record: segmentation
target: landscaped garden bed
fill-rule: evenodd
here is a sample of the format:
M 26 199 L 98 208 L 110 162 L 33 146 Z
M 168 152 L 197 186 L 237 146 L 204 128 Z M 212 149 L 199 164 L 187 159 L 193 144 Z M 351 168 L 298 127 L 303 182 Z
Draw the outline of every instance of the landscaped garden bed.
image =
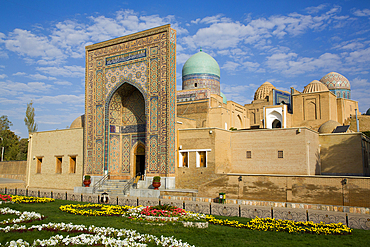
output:
M 196 214 L 173 206 L 165 205 L 144 207 L 144 206 L 135 207 L 84 203 L 58 200 L 43 204 L 29 203 L 27 198 L 23 203 L 0 205 L 0 209 L 3 214 L 0 220 L 0 243 L 4 246 L 62 246 L 67 245 L 124 246 L 227 246 L 271 245 L 273 246 L 302 245 L 366 246 L 370 235 L 368 231 L 350 229 L 342 224 L 317 224 L 310 222 L 298 222 L 278 220 L 268 218 L 264 219 L 257 218 L 253 219 Z M 43 199 L 34 198 L 34 202 L 47 202 Z M 202 224 L 208 226 L 203 229 Z M 184 227 L 190 225 L 194 227 Z

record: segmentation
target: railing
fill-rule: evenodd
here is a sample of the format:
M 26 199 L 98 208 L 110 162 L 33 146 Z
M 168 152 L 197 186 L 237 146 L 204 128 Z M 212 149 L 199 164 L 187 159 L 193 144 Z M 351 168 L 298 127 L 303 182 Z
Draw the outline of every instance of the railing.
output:
M 131 186 L 131 184 L 132 186 L 135 182 L 136 184 L 141 175 L 140 171 L 139 173 L 135 174 L 137 175 L 135 176 L 128 181 L 126 183 L 123 189 L 123 192 L 125 196 L 127 192 Z
M 108 179 L 109 175 L 107 174 L 105 175 L 97 182 L 93 185 L 93 193 L 95 193 L 97 189 L 100 189 L 104 182 Z

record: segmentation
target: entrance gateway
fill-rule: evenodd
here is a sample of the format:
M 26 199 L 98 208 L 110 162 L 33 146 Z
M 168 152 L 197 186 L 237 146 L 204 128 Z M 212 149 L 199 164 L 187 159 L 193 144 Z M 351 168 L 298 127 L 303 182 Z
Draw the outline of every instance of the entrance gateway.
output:
M 102 176 L 109 173 L 110 179 L 129 179 L 139 174 L 144 178 L 148 177 L 161 176 L 166 188 L 174 187 L 175 173 L 175 152 L 176 72 L 176 31 L 168 25 L 103 42 L 86 47 L 86 84 L 85 94 L 86 98 L 85 111 L 86 121 L 84 137 L 84 174 L 95 176 Z

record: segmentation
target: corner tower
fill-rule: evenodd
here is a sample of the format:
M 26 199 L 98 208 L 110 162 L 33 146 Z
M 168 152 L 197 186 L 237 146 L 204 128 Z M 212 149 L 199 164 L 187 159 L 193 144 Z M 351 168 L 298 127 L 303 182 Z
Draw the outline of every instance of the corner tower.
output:
M 211 94 L 215 94 L 220 95 L 220 69 L 218 64 L 215 59 L 206 53 L 201 50 L 189 58 L 184 65 L 182 71 L 182 90 L 188 90 L 195 89 L 208 88 L 211 90 Z

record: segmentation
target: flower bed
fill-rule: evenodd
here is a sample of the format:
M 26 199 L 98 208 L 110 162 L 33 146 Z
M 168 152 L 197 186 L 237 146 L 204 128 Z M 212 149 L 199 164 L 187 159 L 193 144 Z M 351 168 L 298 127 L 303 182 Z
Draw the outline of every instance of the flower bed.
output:
M 63 205 L 58 208 L 62 211 L 77 215 L 94 216 L 120 216 L 124 214 L 130 208 L 132 207 L 128 206 L 123 206 L 96 204 L 70 204 L 68 205 Z
M 139 206 L 135 207 L 127 206 L 105 205 L 101 204 L 70 204 L 60 206 L 59 210 L 66 212 L 77 215 L 94 216 L 121 216 L 126 217 L 131 220 L 138 221 L 144 221 L 152 223 L 158 222 L 162 223 L 167 222 L 175 222 L 179 221 L 186 222 L 199 222 L 206 223 L 206 215 L 189 212 L 177 207 L 167 205 L 151 206 L 143 207 L 145 206 Z M 202 228 L 208 227 L 208 224 L 184 224 L 184 226 L 192 226 Z
M 226 220 L 216 219 L 212 216 L 207 216 L 207 221 L 212 224 L 229 226 L 239 228 L 244 228 L 252 230 L 267 231 L 272 231 L 294 233 L 306 233 L 315 234 L 322 235 L 320 234 L 331 235 L 342 235 L 351 234 L 352 229 L 346 226 L 341 223 L 333 223 L 327 224 L 322 222 L 320 223 L 314 223 L 310 221 L 306 222 L 296 222 L 288 220 L 279 220 L 268 218 L 259 218 L 257 217 L 246 224 L 243 224 L 237 221 L 232 221 Z
M 14 241 L 7 242 L 4 246 L 33 246 L 78 245 L 92 245 L 115 246 L 145 246 L 150 243 L 160 246 L 175 246 L 175 247 L 179 246 L 190 247 L 190 245 L 174 238 L 161 236 L 160 238 L 149 234 L 141 234 L 133 230 L 120 229 L 90 226 L 61 223 L 47 223 L 49 224 L 35 225 L 28 227 L 24 226 L 14 225 L 12 227 L 0 228 L 0 232 L 6 233 L 9 232 L 42 231 L 64 232 L 71 233 L 82 233 L 74 237 L 58 235 L 53 236 L 48 239 L 42 239 L 44 240 L 37 239 L 31 244 L 21 239 Z
M 9 195 L 6 195 L 0 194 L 0 201 L 2 202 L 11 201 L 12 199 L 13 198 Z
M 0 208 L 0 214 L 14 214 L 21 217 L 13 219 L 9 219 L 2 221 L 0 221 L 0 224 L 4 225 L 20 223 L 27 223 L 32 222 L 37 220 L 41 220 L 45 218 L 44 216 L 38 213 L 34 212 L 28 212 L 26 211 L 22 212 L 8 208 Z
M 141 206 L 135 207 L 130 208 L 123 216 L 128 218 L 132 220 L 140 221 L 161 222 L 187 221 L 198 222 L 206 222 L 206 215 L 186 211 L 182 209 L 173 206 L 165 205 L 160 205 L 158 206 L 149 206 L 145 207 Z
M 15 203 L 45 203 L 54 202 L 55 200 L 51 198 L 47 198 L 33 197 L 23 196 L 11 195 L 12 201 Z

